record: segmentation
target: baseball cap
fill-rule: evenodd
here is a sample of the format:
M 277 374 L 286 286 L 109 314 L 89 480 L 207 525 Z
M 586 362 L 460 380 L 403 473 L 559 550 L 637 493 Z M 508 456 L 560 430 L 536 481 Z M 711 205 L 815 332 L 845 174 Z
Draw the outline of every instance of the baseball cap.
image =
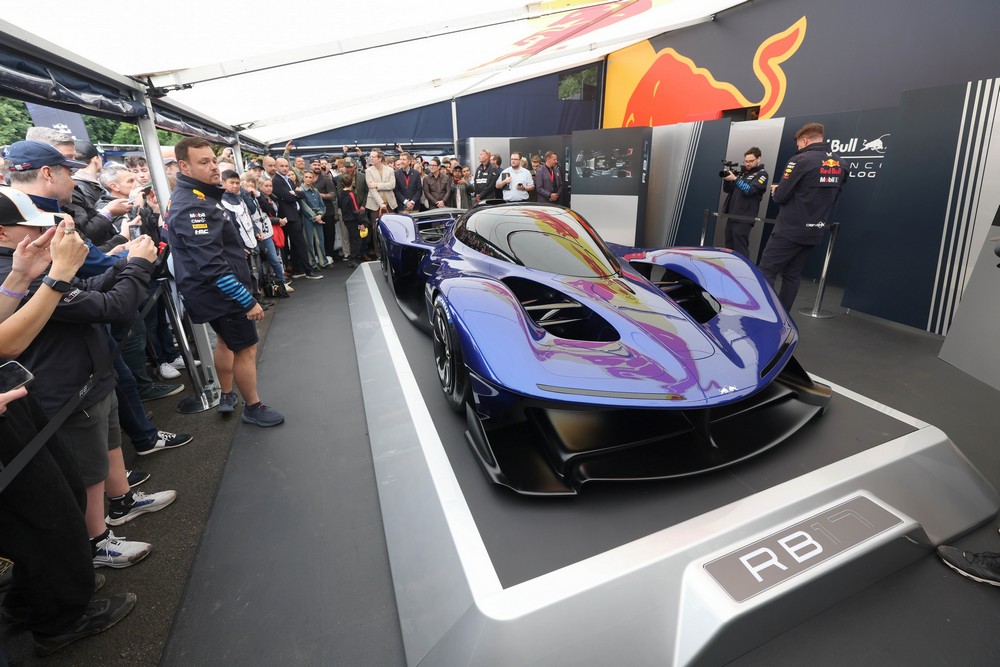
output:
M 345 167 L 356 166 L 355 163 L 354 159 L 351 157 L 345 157 L 343 161 Z
M 35 141 L 19 141 L 9 146 L 5 154 L 6 159 L 10 162 L 9 169 L 13 171 L 25 171 L 38 169 L 44 166 L 50 166 L 63 165 L 71 169 L 81 169 L 87 167 L 85 163 L 74 160 L 68 159 L 54 147 L 46 143 Z
M 249 170 L 256 169 L 263 169 L 262 163 L 257 161 L 254 161 L 249 164 L 248 168 Z
M 51 227 L 58 223 L 55 214 L 41 211 L 37 208 L 28 195 L 15 188 L 0 185 L 0 225 L 18 225 L 38 227 Z
M 172 156 L 167 157 L 163 158 L 163 165 L 165 166 L 172 163 L 176 163 L 177 162 L 177 158 Z
M 101 150 L 89 141 L 76 140 L 75 143 L 75 147 L 76 153 L 81 161 L 88 162 L 98 156 L 103 156 Z

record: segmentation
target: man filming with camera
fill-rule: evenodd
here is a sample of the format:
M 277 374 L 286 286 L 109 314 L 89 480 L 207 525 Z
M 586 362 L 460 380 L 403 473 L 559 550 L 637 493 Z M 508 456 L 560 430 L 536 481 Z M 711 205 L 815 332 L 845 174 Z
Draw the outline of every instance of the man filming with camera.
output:
M 745 152 L 742 170 L 738 174 L 732 170 L 740 167 L 737 163 L 724 161 L 725 169 L 720 172 L 723 182 L 723 192 L 728 193 L 721 213 L 741 217 L 728 219 L 725 230 L 725 247 L 731 249 L 749 259 L 749 238 L 754 222 L 759 213 L 760 203 L 767 187 L 768 175 L 761 160 L 761 150 L 756 147 L 751 147 Z

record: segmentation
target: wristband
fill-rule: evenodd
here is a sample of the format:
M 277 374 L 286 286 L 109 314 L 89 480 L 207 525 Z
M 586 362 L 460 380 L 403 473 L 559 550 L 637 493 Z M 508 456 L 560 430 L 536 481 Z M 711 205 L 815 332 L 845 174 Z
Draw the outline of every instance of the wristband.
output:
M 0 294 L 13 298 L 17 299 L 21 299 L 25 298 L 28 294 L 27 292 L 21 293 L 16 292 L 9 289 L 4 286 L 0 285 Z

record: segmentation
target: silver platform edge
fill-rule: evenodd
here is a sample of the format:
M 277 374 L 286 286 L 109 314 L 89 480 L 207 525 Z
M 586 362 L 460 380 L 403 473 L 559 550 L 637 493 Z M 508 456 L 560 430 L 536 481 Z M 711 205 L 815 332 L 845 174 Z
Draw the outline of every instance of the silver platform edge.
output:
M 777 486 L 518 585 L 503 588 L 446 455 L 396 335 L 385 304 L 374 281 L 383 279 L 376 265 L 364 263 L 348 281 L 348 293 L 370 439 L 400 623 L 408 665 L 619 664 L 628 655 L 630 664 L 718 664 L 736 657 L 930 552 L 931 548 L 992 519 L 1000 506 L 998 494 L 939 429 L 834 385 L 834 391 L 913 426 L 915 431 Z M 887 524 L 849 549 L 790 575 L 778 567 L 768 567 L 762 549 L 803 526 L 853 514 L 850 524 L 871 526 L 865 519 L 842 507 L 863 507 L 890 518 Z M 739 602 L 710 571 L 742 553 L 763 580 L 778 574 L 777 580 Z M 809 554 L 809 548 L 793 543 L 784 563 Z

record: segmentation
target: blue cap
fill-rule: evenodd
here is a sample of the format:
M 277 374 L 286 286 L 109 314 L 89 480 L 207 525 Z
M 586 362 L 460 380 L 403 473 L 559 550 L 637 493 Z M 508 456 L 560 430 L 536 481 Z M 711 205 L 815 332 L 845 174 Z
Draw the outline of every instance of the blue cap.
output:
M 13 171 L 25 171 L 38 169 L 44 166 L 50 166 L 63 165 L 71 169 L 81 169 L 87 167 L 85 163 L 67 158 L 54 147 L 46 143 L 35 141 L 20 141 L 10 145 L 6 150 L 5 157 L 10 162 L 9 169 Z

